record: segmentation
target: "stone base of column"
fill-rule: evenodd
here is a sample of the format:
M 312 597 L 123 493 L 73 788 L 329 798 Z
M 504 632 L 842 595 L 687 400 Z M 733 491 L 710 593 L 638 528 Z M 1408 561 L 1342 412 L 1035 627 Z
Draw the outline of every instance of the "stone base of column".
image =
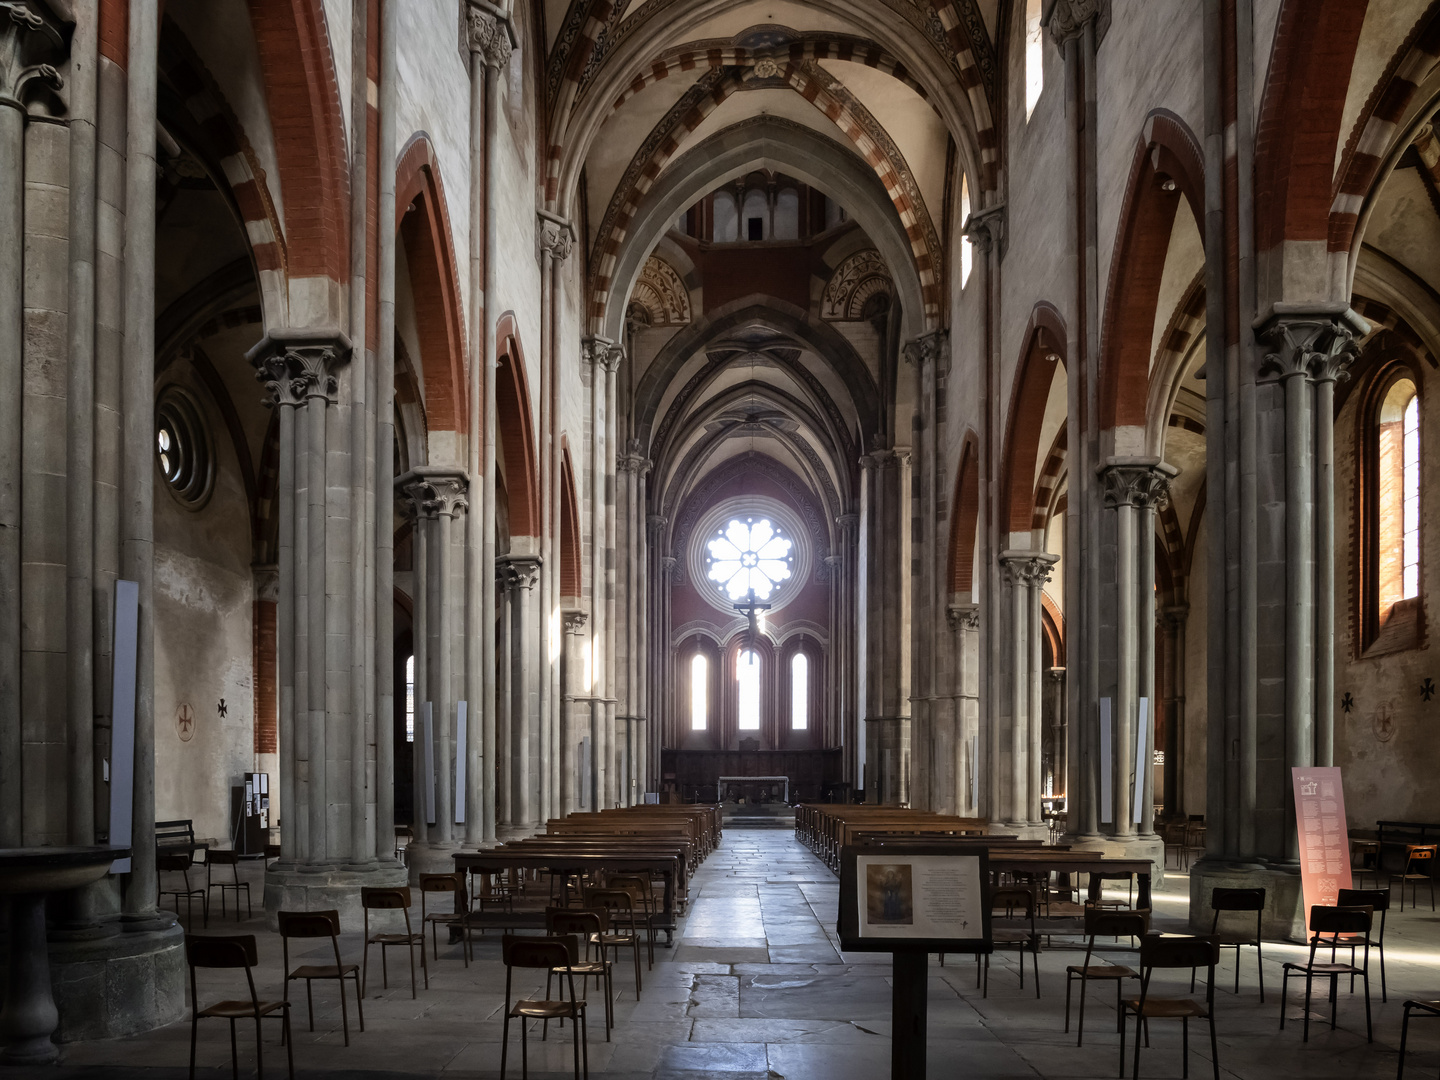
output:
M 53 1037 L 58 1042 L 116 1038 L 142 1033 L 177 1021 L 185 1015 L 187 969 L 184 948 L 184 932 L 172 913 L 161 911 L 159 917 L 131 922 L 114 915 L 80 933 L 62 935 L 64 940 L 49 940 L 49 959 L 53 994 L 59 1014 L 59 1025 Z
M 988 833 L 1017 837 L 1026 840 L 1048 840 L 1050 833 L 1047 825 L 1032 825 L 1025 823 L 992 822 L 988 826 Z
M 1267 904 L 1262 914 L 1261 935 L 1267 940 L 1286 940 L 1302 944 L 1308 939 L 1300 873 L 1294 870 L 1251 864 L 1228 863 L 1206 857 L 1192 866 L 1189 873 L 1190 891 L 1190 927 L 1197 932 L 1209 933 L 1213 918 L 1210 901 L 1213 888 L 1265 888 Z
M 342 931 L 359 933 L 363 928 L 363 915 L 360 903 L 360 888 L 365 887 L 403 887 L 411 882 L 406 867 L 396 863 L 388 862 L 364 871 L 357 871 L 338 866 L 273 865 L 265 872 L 264 905 L 268 929 L 278 930 L 278 911 L 312 911 L 337 910 L 340 916 Z M 443 872 L 454 871 L 453 863 L 448 862 Z
M 1124 858 L 1148 858 L 1152 864 L 1152 887 L 1159 887 L 1165 879 L 1165 861 L 1163 841 L 1157 836 L 1144 837 L 1140 836 L 1119 839 L 1106 835 L 1081 839 L 1078 835 L 1066 834 L 1063 838 L 1065 842 L 1078 845 L 1087 851 L 1098 851 L 1107 857 Z
M 500 825 L 497 830 L 497 839 L 499 843 L 504 843 L 519 839 L 523 839 L 537 835 L 541 831 L 538 825 L 527 825 L 518 824 L 514 825 Z

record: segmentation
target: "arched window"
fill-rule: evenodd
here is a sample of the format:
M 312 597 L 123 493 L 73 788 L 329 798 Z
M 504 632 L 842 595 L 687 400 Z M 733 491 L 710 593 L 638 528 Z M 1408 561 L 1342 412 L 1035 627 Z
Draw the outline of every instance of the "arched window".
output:
M 791 663 L 791 725 L 793 730 L 804 730 L 808 728 L 808 657 L 802 652 L 797 652 L 793 657 Z
M 1361 504 L 1365 509 L 1363 552 L 1364 593 L 1362 646 L 1371 656 L 1420 645 L 1421 618 L 1420 565 L 1421 440 L 1419 387 L 1407 368 L 1400 367 L 1382 380 L 1371 398 L 1365 432 Z
M 960 262 L 961 266 L 961 285 L 962 289 L 967 283 L 973 268 L 973 246 L 969 235 L 963 235 L 961 242 Z M 960 219 L 962 227 L 968 222 L 971 215 L 971 204 L 968 183 L 968 176 L 962 173 L 960 193 Z
M 741 238 L 748 241 L 762 241 L 770 238 L 770 206 L 766 192 L 760 189 L 751 189 L 745 193 L 742 213 Z
M 760 705 L 761 701 L 760 664 L 758 655 L 752 650 L 746 649 L 737 656 L 737 674 L 738 693 L 737 728 L 742 731 L 758 731 L 760 727 Z
M 1378 428 L 1378 485 L 1379 537 L 1378 554 L 1380 618 L 1383 624 L 1397 602 L 1419 596 L 1419 481 L 1420 459 L 1419 434 L 1419 399 L 1415 384 L 1404 377 L 1391 386 L 1381 404 Z
M 708 661 L 704 654 L 698 653 L 692 658 L 690 675 L 691 681 L 691 699 L 690 706 L 692 731 L 706 731 L 708 720 Z
M 1043 32 L 1041 24 L 1042 0 L 1026 0 L 1025 43 L 1025 95 L 1026 119 L 1029 120 L 1044 88 L 1043 62 Z

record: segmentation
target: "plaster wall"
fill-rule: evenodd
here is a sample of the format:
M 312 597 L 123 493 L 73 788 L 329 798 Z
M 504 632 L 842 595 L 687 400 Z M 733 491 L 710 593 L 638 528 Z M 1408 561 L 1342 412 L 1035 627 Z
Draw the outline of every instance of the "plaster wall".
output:
M 1361 393 L 1352 392 L 1336 421 L 1336 529 L 1335 764 L 1342 767 L 1348 817 L 1351 828 L 1373 828 L 1376 820 L 1433 820 L 1434 778 L 1440 768 L 1440 740 L 1435 739 L 1434 726 L 1440 715 L 1440 694 L 1426 702 L 1420 688 L 1435 673 L 1433 656 L 1424 637 L 1419 647 L 1375 657 L 1359 657 L 1354 617 L 1357 531 L 1356 504 L 1357 426 Z M 1440 558 L 1440 533 L 1434 508 L 1427 503 L 1440 488 L 1440 455 L 1425 448 L 1424 436 L 1437 430 L 1440 413 L 1433 395 L 1421 394 L 1421 600 L 1423 612 L 1435 611 L 1434 579 L 1425 572 Z M 1355 704 L 1348 713 L 1340 704 L 1348 693 Z
M 196 835 L 228 844 L 230 836 L 230 787 L 254 766 L 253 643 L 253 594 L 248 508 L 234 449 L 215 404 L 186 365 L 176 364 L 166 379 L 190 391 L 213 438 L 216 467 L 213 494 L 201 510 L 189 510 L 175 498 L 157 473 L 154 507 L 155 551 L 155 691 L 156 819 L 193 818 Z M 194 721 L 185 740 L 178 717 L 184 705 Z

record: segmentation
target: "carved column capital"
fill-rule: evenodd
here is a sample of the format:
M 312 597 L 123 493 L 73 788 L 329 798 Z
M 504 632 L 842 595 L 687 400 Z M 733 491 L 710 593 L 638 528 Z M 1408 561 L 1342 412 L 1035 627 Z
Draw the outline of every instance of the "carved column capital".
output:
M 948 372 L 950 359 L 949 340 L 949 330 L 939 329 L 920 336 L 906 343 L 903 348 L 904 359 L 917 367 L 923 368 L 926 363 L 935 365 L 938 373 Z
M 623 348 L 620 344 L 599 336 L 590 336 L 582 339 L 582 355 L 584 360 L 609 374 L 614 374 L 623 355 Z
M 617 468 L 621 471 L 638 475 L 646 475 L 650 472 L 652 464 L 649 459 L 638 453 L 626 453 L 617 458 Z
M 858 525 L 859 515 L 855 513 L 842 513 L 835 518 L 835 522 L 840 531 L 841 539 L 850 540 L 854 538 Z
M 1081 34 L 1086 23 L 1104 16 L 1109 5 L 1102 0 L 1052 0 L 1044 21 L 1052 39 L 1057 46 L 1063 48 L 1065 43 Z
M 547 211 L 541 210 L 537 212 L 537 222 L 541 249 L 550 255 L 555 262 L 563 262 L 568 258 L 573 248 L 575 236 L 573 227 L 569 221 Z
M 27 103 L 40 88 L 57 93 L 64 85 L 64 81 L 54 65 L 63 62 L 67 55 L 73 24 L 60 18 L 44 0 L 12 0 L 0 3 L 0 107 L 16 108 L 23 114 L 27 112 Z
M 577 609 L 562 610 L 562 617 L 563 633 L 575 635 L 580 634 L 588 619 L 588 612 Z
M 297 406 L 313 398 L 332 404 L 337 401 L 338 383 L 335 373 L 351 356 L 351 346 L 348 337 L 340 331 L 286 330 L 273 331 L 247 353 L 247 358 L 256 370 L 256 379 L 267 389 L 265 404 L 269 407 L 280 405 Z
M 537 582 L 543 560 L 538 556 L 507 555 L 497 559 L 497 573 L 509 589 L 532 589 Z
M 980 607 L 976 604 L 952 604 L 947 606 L 946 611 L 947 623 L 952 631 L 966 630 L 971 631 L 978 631 L 980 623 Z
M 962 234 L 968 238 L 975 249 L 983 254 L 987 254 L 995 247 L 1003 243 L 1005 227 L 1005 204 L 1000 203 L 983 210 L 972 213 L 962 225 Z
M 667 522 L 666 516 L 657 514 L 650 514 L 646 519 L 648 527 L 656 531 L 663 529 Z
M 279 596 L 279 573 L 278 566 L 274 564 L 258 564 L 252 566 L 252 577 L 255 600 L 261 602 L 278 602 Z
M 468 509 L 468 474 L 462 470 L 443 466 L 420 466 L 395 479 L 395 488 L 411 500 L 417 517 L 433 519 L 443 514 L 452 518 Z
M 1307 306 L 1290 304 L 1277 304 L 1255 324 L 1256 338 L 1269 349 L 1257 372 L 1263 378 L 1285 379 L 1303 375 L 1315 382 L 1331 382 L 1348 377 L 1348 370 L 1358 355 L 1360 340 L 1370 332 L 1370 325 L 1345 304 Z
M 1040 588 L 1049 581 L 1055 564 L 1060 556 L 1046 552 L 1030 550 L 1007 550 L 999 553 L 999 561 L 1007 581 L 1012 584 Z
M 1102 483 L 1104 506 L 1110 510 L 1126 504 L 1141 509 L 1162 509 L 1169 503 L 1169 481 L 1178 474 L 1178 469 L 1156 458 L 1132 457 L 1111 457 L 1095 469 Z
M 509 14 L 484 0 L 467 0 L 466 21 L 467 46 L 470 51 L 481 55 L 484 63 L 489 67 L 498 68 L 506 63 L 517 44 Z

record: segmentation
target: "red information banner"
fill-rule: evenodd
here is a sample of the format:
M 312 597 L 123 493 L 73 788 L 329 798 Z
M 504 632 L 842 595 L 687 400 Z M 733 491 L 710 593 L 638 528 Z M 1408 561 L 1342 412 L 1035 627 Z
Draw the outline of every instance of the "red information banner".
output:
M 1292 768 L 1304 902 L 1307 915 L 1311 906 L 1336 906 L 1339 890 L 1352 888 L 1349 844 L 1340 768 L 1336 767 Z

